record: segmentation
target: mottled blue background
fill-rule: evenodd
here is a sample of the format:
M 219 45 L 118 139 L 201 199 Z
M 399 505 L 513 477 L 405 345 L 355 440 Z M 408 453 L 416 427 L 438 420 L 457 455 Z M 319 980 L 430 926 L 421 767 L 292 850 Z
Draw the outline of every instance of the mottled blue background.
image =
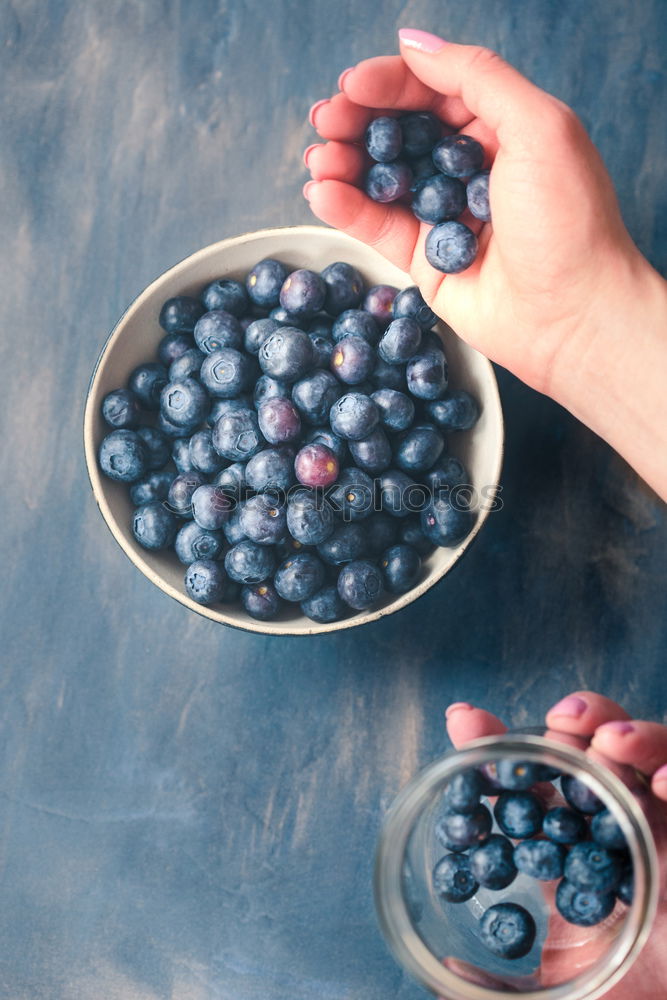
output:
M 340 70 L 372 54 L 396 51 L 395 30 L 403 24 L 494 47 L 538 83 L 573 105 L 587 124 L 614 177 L 628 226 L 643 251 L 664 272 L 667 262 L 665 0 L 466 0 L 387 0 L 380 6 L 355 0 L 229 0 L 4 0 L 0 5 L 0 328 L 3 588 L 0 688 L 0 997 L 10 1000 L 381 1000 L 415 1000 L 422 995 L 391 960 L 376 930 L 370 894 L 372 852 L 381 812 L 407 777 L 445 746 L 441 713 L 449 700 L 467 699 L 504 713 L 513 724 L 537 723 L 548 706 L 571 687 L 592 686 L 623 700 L 632 712 L 659 720 L 665 705 L 665 509 L 617 456 L 557 406 L 499 371 L 507 422 L 504 511 L 492 515 L 480 539 L 453 574 L 407 611 L 361 630 L 310 639 L 264 639 L 214 625 L 166 598 L 130 565 L 101 521 L 85 476 L 81 437 L 82 408 L 88 377 L 110 327 L 131 299 L 160 272 L 202 245 L 252 228 L 312 221 L 302 196 L 302 149 L 314 139 L 306 120 L 310 103 L 330 93 Z

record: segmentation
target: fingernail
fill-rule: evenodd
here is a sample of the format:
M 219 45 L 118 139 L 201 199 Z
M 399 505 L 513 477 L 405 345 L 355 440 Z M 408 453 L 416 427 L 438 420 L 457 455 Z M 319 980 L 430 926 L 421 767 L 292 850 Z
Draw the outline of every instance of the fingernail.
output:
M 616 734 L 621 735 L 627 734 L 634 731 L 634 727 L 632 723 L 621 720 L 616 720 L 614 721 L 608 722 L 597 728 L 596 735 L 601 731 L 616 733 Z
M 308 200 L 313 187 L 315 186 L 316 182 L 311 180 L 305 183 L 303 187 L 302 192 L 303 196 Z
M 657 782 L 661 783 L 663 782 L 667 783 L 667 764 L 665 764 L 656 771 L 653 776 L 653 782 Z
M 401 43 L 407 47 L 426 53 L 433 53 L 438 51 L 447 44 L 445 40 L 431 33 L 416 29 L 405 28 L 399 30 L 398 35 Z
M 339 90 L 343 91 L 344 82 L 345 80 L 353 70 L 356 67 L 348 67 L 341 73 L 338 79 L 338 86 Z
M 453 713 L 460 710 L 472 710 L 473 706 L 466 702 L 457 702 L 449 705 L 445 713 L 446 718 L 450 718 Z
M 326 104 L 329 103 L 328 99 L 322 99 L 314 104 L 310 109 L 309 114 L 309 121 L 312 127 L 316 127 L 316 116 L 319 109 Z
M 305 166 L 308 167 L 309 165 L 308 161 L 312 151 L 320 145 L 318 142 L 307 147 L 303 154 L 303 161 Z
M 550 715 L 557 715 L 570 718 L 578 718 L 584 713 L 587 707 L 586 701 L 580 697 L 575 695 L 571 695 L 564 698 L 551 708 L 547 714 Z

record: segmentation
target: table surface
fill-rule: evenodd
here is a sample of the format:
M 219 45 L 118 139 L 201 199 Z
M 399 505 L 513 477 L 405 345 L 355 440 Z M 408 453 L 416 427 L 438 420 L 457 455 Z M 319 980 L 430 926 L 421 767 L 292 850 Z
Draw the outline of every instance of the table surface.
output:
M 200 246 L 254 228 L 312 221 L 302 196 L 302 151 L 314 138 L 306 117 L 311 102 L 329 94 L 341 69 L 371 55 L 396 51 L 395 30 L 407 23 L 496 48 L 530 77 L 575 107 L 601 150 L 617 185 L 625 219 L 640 247 L 663 273 L 667 262 L 665 11 L 664 0 L 553 0 L 385 1 L 381 7 L 344 0 L 301 3 L 224 0 L 7 0 L 0 5 L 1 315 L 4 598 L 0 610 L 0 874 L 0 997 L 15 1000 L 329 1000 L 416 1000 L 424 994 L 395 965 L 376 930 L 370 887 L 373 849 L 381 813 L 410 774 L 447 746 L 441 713 L 451 700 L 470 700 L 502 713 L 514 725 L 539 723 L 546 708 L 569 689 L 589 686 L 622 700 L 634 714 L 661 720 L 667 691 L 665 594 L 667 524 L 663 506 L 619 458 L 561 408 L 498 371 L 508 427 L 503 511 L 492 515 L 479 541 L 452 574 L 412 607 L 375 625 L 319 638 L 263 638 L 214 625 L 168 599 L 131 566 L 102 522 L 88 487 L 82 451 L 82 409 L 88 378 L 108 331 L 124 308 L 153 277 Z

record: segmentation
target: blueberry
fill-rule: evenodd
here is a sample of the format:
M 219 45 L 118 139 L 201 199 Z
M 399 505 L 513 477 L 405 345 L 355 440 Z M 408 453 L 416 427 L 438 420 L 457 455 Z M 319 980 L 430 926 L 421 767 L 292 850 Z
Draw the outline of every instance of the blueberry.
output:
M 518 904 L 508 902 L 493 905 L 486 909 L 479 923 L 481 941 L 489 950 L 499 957 L 511 960 L 521 958 L 530 952 L 536 937 L 536 927 L 534 919 L 526 909 Z
M 483 788 L 483 783 L 480 773 L 474 769 L 467 769 L 456 774 L 447 782 L 443 796 L 443 801 L 447 811 L 465 813 L 474 811 L 478 807 Z
M 394 450 L 395 461 L 399 468 L 407 472 L 425 472 L 436 463 L 444 448 L 444 438 L 438 429 L 430 424 L 419 424 L 400 434 Z
M 383 471 L 379 478 L 379 499 L 382 510 L 395 517 L 403 518 L 424 508 L 430 498 L 428 491 L 421 485 L 416 483 L 400 470 L 391 469 Z
M 207 311 L 223 310 L 239 318 L 244 316 L 250 308 L 250 300 L 245 287 L 241 282 L 231 279 L 220 278 L 207 285 L 200 297 Z
M 306 321 L 294 316 L 281 306 L 278 306 L 269 312 L 269 318 L 273 320 L 279 327 L 293 327 L 301 329 L 301 327 Z
M 339 382 L 331 372 L 322 370 L 316 370 L 295 383 L 292 389 L 292 399 L 305 423 L 315 426 L 321 426 L 327 424 L 330 410 L 341 394 L 342 390 Z
M 432 153 L 433 163 L 442 173 L 452 177 L 468 177 L 477 172 L 482 168 L 484 157 L 484 150 L 480 143 L 470 136 L 462 134 L 456 134 L 443 137 L 433 148 Z
M 385 429 L 395 432 L 403 431 L 410 427 L 414 419 L 415 411 L 414 403 L 407 395 L 399 391 L 387 387 L 376 390 L 370 397 L 377 407 L 379 412 L 379 419 L 381 424 Z
M 229 518 L 223 527 L 223 532 L 228 543 L 233 546 L 243 541 L 248 539 L 240 524 L 240 517 L 242 505 L 238 504 L 231 513 Z
M 259 405 L 257 414 L 260 428 L 267 441 L 271 444 L 282 444 L 289 441 L 294 441 L 301 434 L 301 420 L 297 409 L 291 399 L 276 396 L 268 399 Z
M 328 496 L 335 511 L 341 515 L 344 521 L 351 522 L 362 520 L 368 517 L 373 511 L 374 485 L 372 479 L 360 469 L 353 467 L 347 467 L 340 471 L 337 482 L 328 492 Z
M 544 835 L 556 844 L 571 845 L 587 838 L 588 828 L 584 818 L 580 813 L 565 807 L 554 807 L 548 811 L 544 817 L 542 828 Z
M 363 527 L 357 522 L 338 524 L 331 535 L 323 542 L 317 546 L 318 553 L 327 565 L 338 566 L 359 559 L 367 554 L 367 544 Z
M 403 147 L 405 154 L 411 157 L 417 157 L 429 153 L 442 135 L 442 125 L 438 118 L 430 112 L 418 111 L 406 113 L 398 119 L 403 139 Z
M 601 811 L 605 805 L 586 784 L 573 776 L 568 774 L 561 777 L 561 789 L 564 796 L 569 805 L 580 812 L 591 815 Z
M 330 361 L 334 346 L 334 340 L 329 336 L 325 336 L 320 333 L 311 330 L 307 332 L 311 342 L 313 353 L 313 367 L 317 369 L 323 368 L 328 369 L 330 366 Z
M 566 851 L 564 846 L 548 840 L 527 840 L 518 844 L 514 850 L 514 861 L 519 871 L 531 877 L 541 880 L 552 880 L 562 877 Z
M 295 317 L 303 320 L 314 316 L 323 308 L 326 294 L 326 286 L 320 275 L 310 269 L 299 269 L 290 273 L 283 284 L 280 293 L 280 305 Z
M 572 846 L 566 859 L 564 872 L 567 880 L 579 889 L 590 889 L 599 893 L 609 892 L 618 884 L 624 873 L 624 865 L 619 856 L 594 842 L 581 842 Z
M 208 605 L 222 601 L 227 581 L 227 576 L 221 562 L 209 559 L 201 559 L 192 563 L 187 569 L 185 575 L 185 587 L 189 597 L 201 605 Z
M 144 444 L 136 432 L 128 429 L 119 429 L 111 432 L 103 440 L 100 445 L 98 459 L 101 470 L 108 477 L 116 481 L 133 483 L 143 478 L 148 470 L 148 455 Z
M 193 518 L 199 526 L 207 530 L 219 530 L 229 518 L 234 505 L 232 500 L 222 487 L 211 484 L 203 484 L 194 491 L 191 501 Z
M 207 419 L 207 424 L 212 428 L 221 417 L 233 413 L 241 411 L 252 411 L 253 407 L 253 403 L 249 396 L 245 395 L 229 399 L 225 398 L 218 398 L 214 399 Z
M 302 488 L 291 493 L 288 500 L 287 517 L 287 523 L 288 529 L 293 537 L 304 545 L 317 545 L 330 536 L 334 529 L 334 516 L 333 509 L 324 497 L 321 491 L 315 491 L 306 488 Z
M 190 465 L 205 475 L 213 475 L 220 471 L 224 462 L 213 446 L 211 429 L 203 429 L 194 433 L 189 440 L 188 451 Z
M 277 593 L 284 599 L 291 602 L 301 602 L 311 597 L 323 586 L 325 579 L 325 567 L 318 557 L 308 552 L 302 552 L 288 558 L 279 566 L 274 578 L 274 583 Z
M 160 411 L 158 415 L 157 424 L 158 430 L 170 439 L 182 438 L 194 432 L 199 425 L 197 422 L 190 425 L 178 426 L 166 418 L 164 414 Z
M 138 506 L 153 501 L 161 501 L 167 498 L 170 485 L 174 476 L 173 471 L 163 470 L 149 472 L 147 476 L 130 486 L 130 498 L 133 505 Z
M 141 406 L 149 410 L 158 410 L 161 392 L 168 380 L 167 370 L 164 365 L 156 362 L 150 362 L 139 365 L 133 370 L 128 380 L 129 389 L 136 397 Z
M 449 811 L 445 812 L 434 828 L 435 835 L 440 844 L 449 850 L 456 852 L 463 851 L 482 842 L 489 836 L 492 826 L 492 815 L 486 806 L 479 804 L 475 809 L 469 812 L 463 813 Z
M 347 613 L 348 609 L 341 599 L 336 586 L 331 584 L 323 587 L 301 603 L 301 610 L 305 616 L 318 623 L 330 623 L 342 619 Z
M 198 378 L 200 373 L 202 364 L 206 356 L 202 351 L 195 347 L 190 349 L 173 361 L 169 367 L 168 381 L 180 381 L 190 378 Z
M 383 513 L 374 513 L 372 517 L 369 517 L 364 526 L 368 545 L 370 552 L 377 555 L 381 553 L 395 542 L 397 534 L 397 520 Z
M 471 532 L 474 522 L 474 516 L 472 512 L 452 502 L 445 496 L 434 496 L 432 500 L 421 514 L 421 528 L 427 538 L 436 546 L 451 547 L 460 543 Z
M 306 444 L 295 456 L 294 467 L 297 480 L 304 486 L 317 487 L 328 487 L 336 481 L 339 471 L 339 463 L 334 453 L 324 445 L 319 443 Z
M 358 392 L 348 392 L 338 398 L 330 407 L 329 418 L 332 430 L 341 438 L 345 440 L 361 440 L 369 435 L 378 425 L 380 413 L 378 406 L 370 397 Z
M 163 367 L 168 368 L 170 364 L 188 350 L 196 347 L 193 337 L 187 334 L 175 332 L 166 334 L 161 340 L 158 346 L 158 358 Z M 136 393 L 137 391 L 136 386 L 131 386 Z M 160 389 L 157 393 L 158 398 L 159 394 Z M 142 395 L 138 391 L 137 395 Z
M 105 396 L 101 408 L 103 418 L 110 427 L 117 429 L 137 428 L 140 416 L 140 403 L 135 393 L 127 389 L 118 389 L 112 391 Z
M 463 390 L 459 390 L 448 394 L 445 398 L 426 402 L 424 408 L 427 415 L 441 430 L 446 432 L 468 430 L 475 424 L 479 416 L 479 407 L 475 399 L 468 393 Z
M 440 174 L 424 178 L 412 187 L 413 197 L 411 207 L 413 213 L 420 221 L 431 224 L 440 223 L 458 218 L 466 207 L 466 187 L 460 180 Z
M 358 441 L 350 441 L 348 446 L 351 454 L 357 466 L 372 474 L 380 473 L 390 466 L 392 459 L 391 445 L 384 431 L 378 427 L 366 437 Z
M 494 808 L 495 819 L 503 833 L 514 839 L 522 839 L 529 838 L 541 831 L 544 809 L 539 799 L 532 793 L 528 791 L 504 791 L 498 796 Z
M 260 492 L 273 488 L 274 491 L 287 491 L 296 479 L 294 472 L 294 458 L 291 450 L 280 448 L 266 448 L 254 455 L 248 462 L 245 469 L 245 476 L 247 484 L 251 489 Z
M 227 492 L 229 496 L 239 499 L 243 490 L 246 485 L 246 464 L 239 462 L 235 462 L 219 472 L 213 480 L 213 484 L 223 487 Z
M 175 538 L 179 523 L 174 514 L 164 506 L 163 502 L 158 500 L 142 504 L 134 510 L 132 522 L 132 529 L 135 539 L 145 548 L 151 550 L 158 550 L 170 547 Z
M 471 850 L 469 857 L 471 871 L 476 881 L 486 888 L 493 890 L 499 890 L 508 886 L 513 882 L 517 874 L 517 868 L 514 862 L 514 848 L 510 840 L 500 834 L 491 834 L 484 842 Z
M 399 161 L 388 163 L 376 163 L 369 169 L 365 183 L 365 190 L 369 197 L 378 203 L 389 203 L 394 201 L 409 192 L 413 179 L 412 171 L 406 163 Z
M 425 247 L 426 258 L 432 267 L 447 274 L 459 273 L 467 269 L 476 258 L 478 245 L 477 238 L 469 228 L 459 221 L 446 221 L 433 226 L 426 238 Z
M 252 364 L 248 355 L 233 348 L 222 348 L 207 355 L 201 367 L 200 378 L 202 383 L 207 389 L 211 396 L 222 398 L 234 398 L 248 388 L 252 379 Z
M 171 453 L 171 448 L 170 439 L 161 431 L 157 428 L 146 426 L 137 428 L 136 434 L 141 440 L 145 448 L 147 469 L 152 470 L 161 469 L 169 460 Z
M 270 309 L 278 305 L 280 300 L 280 290 L 287 276 L 287 270 L 281 262 L 271 258 L 266 258 L 257 263 L 248 274 L 246 280 L 246 288 L 252 302 L 261 307 Z
M 627 841 L 618 821 L 608 809 L 604 809 L 594 815 L 591 821 L 591 836 L 596 843 L 610 850 L 627 850 Z
M 201 528 L 195 521 L 188 521 L 179 528 L 174 541 L 174 549 L 179 560 L 187 566 L 200 559 L 217 559 L 224 553 L 224 535 L 219 531 L 213 531 Z
M 261 545 L 246 539 L 231 547 L 225 557 L 224 564 L 227 572 L 231 579 L 243 584 L 253 584 L 262 582 L 272 575 L 275 569 L 275 558 L 272 548 L 266 545 Z
M 178 472 L 182 474 L 188 472 L 194 468 L 190 455 L 189 445 L 190 439 L 185 437 L 174 440 L 172 446 L 171 455 Z
M 269 492 L 252 497 L 242 504 L 239 517 L 239 523 L 246 536 L 255 543 L 263 545 L 274 545 L 286 535 L 286 508 L 275 495 Z
M 305 332 L 295 327 L 282 327 L 275 331 L 262 343 L 258 353 L 258 360 L 263 372 L 275 378 L 293 382 L 303 377 L 312 368 L 313 356 L 313 347 L 310 339 Z
M 322 336 L 331 339 L 332 335 L 333 319 L 323 312 L 318 314 L 308 321 L 305 327 L 306 332 L 310 335 Z
M 422 558 L 429 555 L 433 550 L 433 545 L 422 532 L 420 524 L 420 519 L 418 515 L 410 515 L 399 522 L 398 535 L 398 541 L 403 544 L 409 545 L 417 551 Z
M 634 873 L 632 867 L 626 870 L 621 879 L 616 887 L 616 894 L 619 900 L 626 905 L 631 906 L 634 895 Z
M 205 354 L 211 354 L 223 348 L 232 348 L 238 350 L 243 346 L 244 336 L 244 331 L 238 319 L 230 313 L 223 310 L 215 310 L 204 314 L 198 321 L 194 329 L 194 337 L 198 348 Z
M 615 896 L 613 892 L 596 892 L 589 889 L 580 889 L 564 878 L 558 885 L 555 901 L 557 909 L 563 918 L 570 923 L 580 926 L 593 926 L 605 919 L 613 910 L 615 903 Z
M 332 431 L 325 428 L 313 428 L 306 434 L 305 441 L 306 444 L 315 443 L 319 443 L 323 444 L 331 450 L 336 456 L 340 465 L 348 456 L 347 443 Z
M 168 333 L 192 333 L 195 325 L 200 316 L 204 313 L 204 308 L 196 299 L 186 296 L 179 296 L 168 299 L 163 305 L 159 315 L 160 326 Z
M 355 335 L 346 335 L 336 345 L 332 353 L 330 364 L 332 372 L 343 382 L 353 385 L 363 382 L 373 370 L 376 360 L 375 350 L 363 338 Z
M 261 346 L 268 337 L 275 331 L 280 328 L 280 324 L 273 319 L 269 318 L 262 318 L 255 320 L 249 324 L 244 333 L 244 345 L 246 352 L 256 356 Z
M 367 311 L 360 309 L 348 309 L 339 315 L 333 324 L 331 334 L 333 340 L 337 342 L 348 336 L 357 336 L 367 341 L 373 347 L 377 346 L 381 335 L 381 330 L 375 318 Z
M 491 215 L 489 199 L 489 170 L 483 170 L 473 175 L 469 180 L 466 188 L 467 204 L 470 211 L 473 216 L 483 221 L 491 221 Z
M 387 388 L 403 392 L 407 389 L 406 372 L 405 366 L 390 364 L 378 358 L 374 368 L 370 374 L 369 379 L 374 389 Z
M 408 361 L 406 369 L 407 386 L 410 393 L 420 399 L 429 400 L 439 399 L 443 396 L 447 388 L 448 380 L 448 368 L 444 352 L 438 349 L 423 349 Z
M 346 310 L 357 308 L 362 299 L 364 288 L 363 278 L 357 269 L 351 265 L 344 262 L 335 262 L 325 267 L 320 276 L 326 285 L 326 294 L 324 308 L 331 316 L 337 316 Z
M 421 570 L 421 558 L 418 552 L 410 546 L 405 544 L 398 544 L 386 550 L 380 558 L 380 567 L 382 571 L 386 590 L 395 594 L 405 593 L 413 588 L 419 578 Z
M 214 447 L 219 454 L 233 462 L 243 462 L 248 460 L 261 449 L 263 442 L 259 427 L 257 415 L 253 411 L 242 409 L 222 416 L 214 423 L 212 440 Z
M 451 853 L 440 859 L 433 869 L 432 878 L 433 888 L 436 894 L 449 902 L 456 903 L 464 902 L 474 896 L 479 887 L 471 871 L 469 857 L 464 854 Z
M 404 317 L 392 320 L 388 325 L 378 345 L 378 355 L 384 361 L 390 364 L 404 364 L 418 352 L 422 337 L 422 330 L 417 321 L 408 317 Z
M 427 331 L 436 324 L 438 317 L 425 302 L 417 286 L 410 286 L 398 292 L 393 302 L 392 312 L 394 319 L 403 318 L 410 318 L 416 320 L 423 332 Z
M 539 779 L 539 765 L 535 763 L 505 759 L 497 761 L 497 774 L 498 780 L 504 789 L 515 790 L 525 790 L 531 788 Z
M 281 608 L 281 601 L 272 583 L 266 581 L 258 584 L 244 586 L 241 591 L 241 601 L 246 611 L 251 617 L 263 621 L 274 620 Z
M 202 422 L 206 416 L 210 406 L 210 400 L 208 394 L 199 382 L 194 379 L 187 379 L 177 382 L 169 382 L 163 389 L 161 393 L 160 405 L 162 414 L 174 425 L 185 428 L 189 428 Z
M 434 164 L 430 152 L 421 156 L 409 159 L 409 163 L 413 174 L 413 182 L 410 190 L 414 191 L 418 185 L 423 179 L 437 175 L 437 169 Z
M 382 330 L 386 327 L 393 317 L 393 304 L 398 294 L 399 289 L 392 285 L 382 284 L 378 284 L 369 288 L 363 301 L 363 309 L 372 315 Z
M 359 559 L 350 562 L 343 566 L 338 577 L 337 587 L 340 596 L 345 603 L 356 610 L 365 610 L 378 602 L 383 595 L 384 588 L 382 574 L 375 564 L 367 560 Z
M 446 495 L 457 486 L 469 483 L 469 476 L 463 464 L 451 455 L 440 459 L 438 463 L 424 474 L 424 480 L 434 494 Z
M 371 121 L 367 127 L 364 138 L 366 149 L 373 160 L 379 163 L 388 163 L 396 159 L 400 153 L 403 145 L 403 138 L 401 128 L 398 119 L 385 116 L 381 116 Z
M 192 496 L 199 487 L 205 484 L 204 476 L 196 470 L 190 470 L 175 477 L 172 481 L 166 502 L 170 510 L 181 517 L 188 518 L 192 517 Z
M 267 375 L 262 375 L 255 383 L 253 394 L 253 400 L 256 410 L 266 400 L 278 397 L 286 398 L 290 398 L 291 394 L 290 386 L 287 383 Z

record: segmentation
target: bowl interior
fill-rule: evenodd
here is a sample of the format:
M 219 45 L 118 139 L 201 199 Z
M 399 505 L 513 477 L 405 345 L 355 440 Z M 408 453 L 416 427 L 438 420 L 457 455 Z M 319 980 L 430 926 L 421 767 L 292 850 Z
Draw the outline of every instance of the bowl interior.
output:
M 91 381 L 85 411 L 84 434 L 87 466 L 96 501 L 113 535 L 134 564 L 162 590 L 191 609 L 215 621 L 258 632 L 273 634 L 310 634 L 336 630 L 373 621 L 412 602 L 448 572 L 479 531 L 489 512 L 490 502 L 483 497 L 498 484 L 503 448 L 503 421 L 496 380 L 491 364 L 441 323 L 438 331 L 444 342 L 450 370 L 450 385 L 471 392 L 481 404 L 481 416 L 473 430 L 450 436 L 448 451 L 463 461 L 480 504 L 472 533 L 458 547 L 438 549 L 424 561 L 420 582 L 409 593 L 389 598 L 371 611 L 357 613 L 340 622 L 321 626 L 303 616 L 297 606 L 285 610 L 279 619 L 262 623 L 248 616 L 240 605 L 217 605 L 205 608 L 188 598 L 183 583 L 185 568 L 172 552 L 148 552 L 135 541 L 131 529 L 131 505 L 127 485 L 106 479 L 97 466 L 97 450 L 108 430 L 101 415 L 101 402 L 109 391 L 125 385 L 131 370 L 141 363 L 155 359 L 157 346 L 164 333 L 157 320 L 164 300 L 178 294 L 197 295 L 207 283 L 221 276 L 242 279 L 256 262 L 264 257 L 275 257 L 293 268 L 306 267 L 316 271 L 339 259 L 357 267 L 368 285 L 385 283 L 404 288 L 412 283 L 410 277 L 369 247 L 337 231 L 312 225 L 261 231 L 227 239 L 198 251 L 157 278 L 132 304 L 118 322 L 101 353 Z

